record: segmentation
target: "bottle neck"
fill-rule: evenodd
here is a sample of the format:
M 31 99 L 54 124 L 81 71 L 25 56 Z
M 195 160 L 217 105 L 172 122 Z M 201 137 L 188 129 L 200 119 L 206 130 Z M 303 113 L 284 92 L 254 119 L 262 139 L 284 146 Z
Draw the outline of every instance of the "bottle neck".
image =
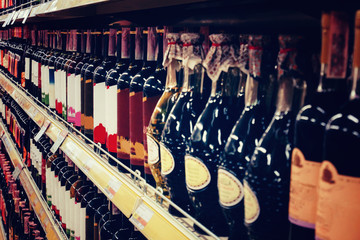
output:
M 218 94 L 222 96 L 231 97 L 236 97 L 238 92 L 240 79 L 240 69 L 236 67 L 230 67 L 227 73 L 223 72 L 221 73 L 219 78 L 217 81 L 213 81 L 212 86 L 211 92 L 211 96 L 213 97 Z
M 184 75 L 182 88 L 182 92 L 189 92 L 189 91 L 202 94 L 203 92 L 205 70 L 201 64 L 197 64 L 194 68 L 194 70 L 189 69 L 191 68 L 185 67 L 184 70 Z
M 286 113 L 291 111 L 297 113 L 304 104 L 305 95 L 306 91 L 306 82 L 299 79 L 294 79 L 290 77 L 286 76 L 285 78 L 285 76 L 280 79 L 278 91 L 278 95 L 276 109 L 276 114 Z
M 169 89 L 179 87 L 179 82 L 182 74 L 181 61 L 177 60 L 172 60 L 172 62 L 168 65 L 167 70 L 167 74 L 165 86 L 165 89 Z

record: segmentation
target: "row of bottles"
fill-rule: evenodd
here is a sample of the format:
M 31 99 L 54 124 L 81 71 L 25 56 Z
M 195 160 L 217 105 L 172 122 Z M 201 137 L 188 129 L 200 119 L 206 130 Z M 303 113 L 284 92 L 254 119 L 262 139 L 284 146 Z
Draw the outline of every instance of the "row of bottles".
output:
M 144 239 L 143 235 L 139 232 L 119 210 L 116 206 L 111 203 L 95 186 L 72 162 L 67 156 L 59 151 L 54 154 L 49 151 L 53 143 L 44 135 L 40 137 L 38 141 L 35 141 L 35 137 L 40 129 L 26 116 L 27 121 L 25 125 L 19 124 L 22 118 L 23 111 L 7 93 L 2 91 L 0 103 L 1 109 L 1 117 L 6 124 L 14 142 L 16 142 L 17 149 L 28 153 L 25 159 L 29 170 L 39 189 L 52 211 L 55 217 L 61 224 L 61 226 L 69 239 L 129 239 L 133 240 L 140 239 Z M 18 130 L 24 140 L 18 143 Z M 29 132 L 29 134 L 23 136 L 24 132 Z
M 333 204 L 341 206 L 347 218 L 346 222 L 357 222 L 353 211 L 344 208 L 345 204 L 337 202 L 342 195 L 350 204 L 356 189 L 357 171 L 342 162 L 344 154 L 349 159 L 355 157 L 354 150 L 358 145 L 357 98 L 359 25 L 356 21 L 353 61 L 351 101 L 345 105 L 348 92 L 346 78 L 349 74 L 348 59 L 349 26 L 347 14 L 332 12 L 323 14 L 323 28 L 320 70 L 316 58 L 317 51 L 309 38 L 285 35 L 276 36 L 216 34 L 208 36 L 212 46 L 206 54 L 203 49 L 204 36 L 197 33 L 166 33 L 167 48 L 163 48 L 163 35 L 169 28 L 130 28 L 80 31 L 76 30 L 64 31 L 31 30 L 22 34 L 33 46 L 16 37 L 0 42 L 1 56 L 7 56 L 4 62 L 24 63 L 25 82 L 15 76 L 9 65 L 2 64 L 2 70 L 16 81 L 25 84 L 24 88 L 63 118 L 82 131 L 85 136 L 100 145 L 121 162 L 139 172 L 152 185 L 162 189 L 162 193 L 216 234 L 235 239 L 311 239 L 315 236 L 320 239 L 355 239 L 357 229 L 350 224 L 343 224 L 340 215 L 338 224 L 329 221 Z M 342 184 L 354 181 L 350 188 L 339 193 L 331 187 L 338 181 Z M 63 202 L 54 197 L 56 211 L 64 212 Z M 73 171 L 78 171 L 68 158 L 62 156 L 64 164 Z M 170 206 L 170 214 L 181 216 L 178 211 Z M 81 232 L 77 227 L 71 226 L 70 231 Z M 68 216 L 63 221 L 67 225 L 72 218 Z M 109 164 L 116 165 L 115 161 L 109 158 Z M 45 152 L 45 161 L 49 162 L 46 151 L 40 150 Z M 44 137 L 44 143 L 51 143 Z M 16 61 L 17 53 L 21 58 Z
M 0 180 L 1 184 L 0 191 L 0 209 L 5 232 L 10 240 L 41 240 L 46 239 L 44 230 L 42 228 L 34 212 L 27 196 L 19 180 L 14 180 L 12 173 L 14 168 L 4 147 L 3 143 L 1 143 L 0 150 Z

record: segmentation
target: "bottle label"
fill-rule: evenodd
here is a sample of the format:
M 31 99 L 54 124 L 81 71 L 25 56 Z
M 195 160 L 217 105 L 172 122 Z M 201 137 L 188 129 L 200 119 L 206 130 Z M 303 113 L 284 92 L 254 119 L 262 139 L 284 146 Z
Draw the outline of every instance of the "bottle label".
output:
M 161 174 L 163 175 L 167 175 L 171 173 L 174 169 L 175 167 L 175 163 L 174 158 L 171 153 L 169 149 L 162 143 L 160 143 L 160 147 L 161 165 Z
M 75 96 L 78 95 L 75 91 L 75 74 L 68 74 L 67 77 L 67 106 L 68 114 L 67 118 L 68 122 L 73 123 L 75 122 L 75 111 L 74 106 Z
M 25 60 L 25 79 L 29 80 L 30 78 L 30 58 L 26 57 Z
M 209 171 L 205 164 L 199 159 L 196 158 L 188 155 L 186 155 L 185 158 L 185 175 L 186 183 L 189 188 L 193 190 L 199 190 L 204 188 L 209 184 L 211 180 L 211 176 Z
M 55 84 L 54 77 L 55 79 L 54 72 L 54 68 L 55 67 L 51 66 L 49 68 L 49 100 L 49 107 L 52 109 L 56 108 L 55 107 Z
M 141 166 L 141 169 L 144 165 L 144 149 L 143 140 L 142 123 L 143 125 L 142 116 L 143 118 L 142 111 L 142 99 L 143 91 L 137 92 L 130 92 L 129 102 L 130 132 L 131 147 L 130 164 L 133 165 Z
M 93 89 L 93 95 L 94 99 L 93 101 L 94 113 L 93 111 L 94 117 L 94 142 L 97 143 L 105 144 L 106 139 L 107 137 L 107 133 L 104 124 L 106 119 L 105 118 L 105 109 L 104 105 L 105 95 L 105 82 L 101 82 L 101 83 L 94 84 Z
M 78 75 L 74 76 L 74 80 L 73 78 L 74 84 L 74 118 L 73 120 L 76 127 L 80 127 L 81 125 L 81 77 L 79 73 Z
M 318 193 L 318 198 L 316 222 L 316 239 L 332 240 L 340 239 L 345 240 L 360 239 L 360 230 L 359 226 L 360 218 L 360 208 L 359 204 L 360 194 L 360 177 L 352 177 L 338 174 L 336 167 L 330 161 L 324 161 L 321 166 L 320 171 Z
M 105 98 L 106 104 L 105 103 L 106 118 L 106 126 L 105 126 L 108 133 L 107 141 L 106 142 L 108 151 L 116 154 L 117 150 L 117 113 L 118 112 L 113 109 L 118 109 L 117 104 L 117 87 L 118 86 L 114 85 L 112 86 L 108 86 L 106 90 Z
M 237 205 L 243 199 L 244 195 L 244 191 L 242 183 L 232 174 L 229 172 L 223 169 L 219 169 L 218 172 L 218 184 L 219 198 L 220 204 L 227 207 L 231 207 Z
M 244 201 L 245 209 L 244 207 L 245 218 L 245 222 L 248 224 L 255 222 L 259 216 L 260 212 L 260 208 L 259 203 L 255 194 L 250 187 L 246 181 L 244 179 Z
M 155 139 L 149 134 L 147 134 L 147 138 L 148 154 L 148 163 L 152 165 L 156 164 L 159 160 L 160 159 L 159 152 L 159 145 Z
M 117 154 L 118 158 L 123 159 L 130 159 L 130 144 L 129 117 L 129 88 L 126 88 L 121 90 L 117 89 L 117 124 L 117 133 L 118 145 Z
M 319 174 L 321 163 L 306 160 L 302 152 L 298 148 L 294 148 L 292 155 L 291 178 L 290 190 L 289 213 L 289 219 L 292 223 L 303 227 L 315 229 L 316 214 L 317 194 L 317 186 Z

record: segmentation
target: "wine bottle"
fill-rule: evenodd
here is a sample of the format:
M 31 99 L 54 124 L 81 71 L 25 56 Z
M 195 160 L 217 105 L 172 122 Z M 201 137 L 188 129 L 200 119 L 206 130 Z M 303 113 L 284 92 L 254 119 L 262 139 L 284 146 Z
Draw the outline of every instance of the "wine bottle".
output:
M 55 85 L 55 62 L 58 57 L 59 57 L 60 53 L 58 47 L 58 37 L 57 32 L 54 31 L 52 35 L 52 48 L 54 52 L 53 53 L 49 59 L 48 62 L 49 70 L 48 68 L 49 74 L 48 72 L 49 82 L 49 108 L 54 111 L 56 109 L 55 92 L 56 92 Z
M 72 50 L 73 54 L 72 61 L 69 63 L 67 71 L 67 122 L 72 123 L 76 126 L 75 122 L 76 120 L 76 109 L 78 110 L 77 112 L 80 113 L 80 77 L 76 78 L 76 67 L 78 63 L 82 60 L 83 56 L 81 52 L 81 33 L 76 30 L 71 30 L 72 46 Z M 78 127 L 80 120 L 80 116 L 78 116 Z
M 111 69 L 109 71 L 106 77 L 105 83 L 106 87 L 105 92 L 105 121 L 107 132 L 108 132 L 106 142 L 106 149 L 113 157 L 117 158 L 117 121 L 118 123 L 117 114 L 117 81 L 123 72 L 128 68 L 128 64 L 129 56 L 123 53 L 121 49 L 122 45 L 123 37 L 129 38 L 129 35 L 126 36 L 122 34 L 122 31 L 117 31 L 116 61 L 116 65 Z M 113 54 L 114 42 L 109 42 L 109 55 Z M 109 158 L 109 163 L 116 166 L 116 163 Z M 126 40 L 123 41 L 126 42 Z
M 120 229 L 120 227 L 118 223 L 122 221 L 121 216 L 122 218 L 122 214 L 118 208 L 111 202 L 109 202 L 109 212 L 111 213 L 109 219 L 103 225 L 100 230 L 100 239 L 104 239 L 109 240 L 107 239 L 112 239 L 113 235 Z M 125 232 L 122 233 L 124 234 L 123 236 L 124 238 L 129 237 L 129 235 L 127 236 L 126 237 Z M 129 232 L 126 233 L 130 233 L 130 230 Z
M 47 106 L 49 106 L 49 75 L 48 60 L 51 56 L 53 53 L 50 48 L 49 45 L 49 35 L 47 30 L 43 30 L 44 48 L 44 54 L 41 59 L 41 66 L 42 80 L 41 99 L 42 103 L 43 103 Z
M 146 134 L 150 119 L 155 107 L 163 92 L 165 88 L 166 75 L 166 71 L 162 65 L 163 59 L 163 33 L 164 29 L 157 28 L 148 27 L 148 59 L 150 59 L 151 55 L 155 55 L 154 51 L 158 48 L 157 59 L 156 58 L 157 64 L 155 72 L 151 74 L 144 84 L 143 95 L 143 102 L 142 106 L 143 118 L 143 130 L 144 152 L 144 166 L 145 178 L 148 184 L 155 186 L 156 184 L 150 168 L 148 162 L 148 157 L 147 138 Z M 152 46 L 155 44 L 157 45 L 156 49 Z M 157 34 L 156 39 L 153 35 Z
M 329 62 L 330 57 L 342 58 L 345 60 L 336 64 L 341 66 L 337 68 L 338 74 L 346 73 L 346 68 L 341 67 L 346 62 L 347 49 L 348 44 L 342 45 L 335 49 L 334 47 L 329 44 L 330 38 L 336 35 L 348 39 L 349 30 L 348 25 L 344 23 L 333 32 L 334 25 L 330 28 L 330 14 L 325 12 L 322 16 L 322 35 L 321 58 L 321 68 L 319 84 L 313 96 L 310 96 L 308 102 L 300 111 L 297 116 L 295 125 L 294 148 L 292 153 L 291 174 L 289 207 L 290 233 L 290 239 L 294 240 L 301 239 L 313 238 L 316 218 L 316 210 L 318 194 L 317 193 L 321 162 L 323 159 L 323 147 L 325 126 L 330 117 L 337 112 L 346 99 L 344 90 L 346 83 L 345 79 L 337 78 L 329 78 L 325 72 L 329 69 L 335 69 L 330 65 L 335 65 L 333 61 Z
M 182 79 L 182 70 L 181 65 L 182 55 L 180 41 L 180 35 L 177 33 L 168 33 L 166 37 L 168 44 L 168 48 L 166 51 L 163 64 L 167 69 L 167 73 L 165 89 L 162 95 L 157 103 L 151 116 L 147 131 L 148 162 L 157 187 L 162 189 L 163 193 L 168 196 L 168 191 L 161 173 L 160 148 L 159 143 L 161 139 L 161 134 L 166 121 L 171 110 L 178 98 Z
M 211 48 L 203 64 L 212 83 L 211 94 L 205 108 L 199 117 L 197 121 L 190 139 L 187 152 L 185 156 L 185 178 L 189 196 L 195 209 L 195 218 L 216 234 L 222 236 L 228 234 L 227 228 L 227 224 L 219 206 L 217 192 L 217 169 L 219 162 L 219 157 L 224 148 L 224 146 L 233 126 L 240 115 L 238 93 L 240 78 L 240 70 L 238 64 L 238 57 L 230 52 L 238 52 L 238 47 L 234 42 L 234 36 L 223 34 L 213 34 L 209 36 L 212 43 Z M 221 59 L 217 58 L 217 54 L 221 54 Z
M 197 119 L 203 110 L 208 99 L 209 88 L 203 88 L 210 82 L 209 78 L 205 77 L 205 71 L 202 65 L 202 62 L 205 56 L 202 47 L 202 39 L 199 33 L 185 33 L 181 35 L 181 39 L 183 46 L 183 52 L 184 78 L 181 92 L 177 100 L 170 113 L 163 130 L 161 137 L 160 147 L 161 173 L 164 178 L 169 189 L 170 197 L 173 202 L 192 215 L 193 209 L 188 196 L 185 182 L 184 159 L 187 144 L 189 141 Z M 168 212 L 182 216 L 171 205 Z
M 84 133 L 85 127 L 84 129 L 85 123 L 85 72 L 90 63 L 94 61 L 93 49 L 95 46 L 94 35 L 92 35 L 90 30 L 87 30 L 86 35 L 86 56 L 87 56 L 83 61 L 83 65 L 81 68 L 80 74 L 81 78 L 81 132 Z
M 100 207 L 95 210 L 94 219 L 94 240 L 99 240 L 100 238 L 100 231 L 99 224 L 100 220 L 104 214 L 108 211 L 108 203 L 105 203 L 100 206 Z
M 34 81 L 37 81 L 37 83 L 36 98 L 41 102 L 42 100 L 42 61 L 42 57 L 46 54 L 45 51 L 44 44 L 44 40 L 43 35 L 44 37 L 44 32 L 43 30 L 39 30 L 38 32 L 39 48 L 38 54 L 36 55 L 37 69 L 37 74 L 38 78 Z
M 86 208 L 86 239 L 93 240 L 94 238 L 94 217 L 96 209 L 98 209 L 106 200 L 105 196 L 103 194 L 97 193 L 88 201 Z
M 117 154 L 118 160 L 128 166 L 130 166 L 130 142 L 129 119 L 129 94 L 130 82 L 134 75 L 138 72 L 141 67 L 141 61 L 135 59 L 135 29 L 123 28 L 122 31 L 122 54 L 127 55 L 130 48 L 130 63 L 128 69 L 124 72 L 121 75 L 117 81 L 117 121 L 118 119 L 117 126 L 118 148 Z M 119 166 L 119 170 L 123 171 L 122 167 Z
M 66 57 L 66 36 L 67 36 L 66 32 L 60 32 L 60 31 L 56 34 L 58 34 L 58 47 L 59 51 L 61 49 L 62 51 L 60 55 L 56 58 L 55 63 L 55 75 L 54 73 L 55 89 L 58 91 L 55 91 L 55 97 L 56 111 L 59 116 L 62 116 L 62 106 L 61 97 L 62 79 L 62 64 Z
M 116 29 L 111 29 L 107 30 L 104 30 L 104 33 L 102 41 L 102 52 L 103 62 L 95 69 L 94 74 L 93 94 L 94 122 L 94 142 L 101 144 L 102 148 L 105 148 L 106 144 L 107 134 L 107 130 L 105 127 L 106 116 L 104 102 L 105 104 L 105 94 L 106 88 L 105 84 L 107 72 L 113 67 L 115 63 L 114 44 L 116 33 Z M 109 56 L 109 48 L 110 44 L 112 48 Z
M 38 45 L 38 39 L 36 38 L 36 34 L 37 35 L 35 30 L 32 30 L 32 38 L 34 49 L 31 56 L 31 83 L 32 81 L 31 88 L 31 94 L 35 97 L 37 96 L 38 80 L 38 65 L 36 61 L 36 56 L 37 56 L 39 52 Z M 6 65 L 5 63 L 4 65 Z
M 322 162 L 318 173 L 316 218 L 315 227 L 315 239 L 356 239 L 360 236 L 360 232 L 356 224 L 359 218 L 356 200 L 359 194 L 358 184 L 360 175 L 358 170 L 350 159 L 353 159 L 356 154 L 356 149 L 360 146 L 359 135 L 359 108 L 360 104 L 359 97 L 359 79 L 360 53 L 359 49 L 360 37 L 360 12 L 357 11 L 355 17 L 355 34 L 353 54 L 352 75 L 352 80 L 349 101 L 340 108 L 330 119 L 326 124 L 323 141 L 323 149 Z M 340 56 L 344 57 L 347 50 L 348 30 L 348 15 L 345 13 L 332 12 L 330 16 L 330 50 L 337 49 L 337 51 L 329 52 L 331 57 Z M 331 42 L 334 36 L 340 36 L 344 37 L 344 42 L 340 45 L 335 41 Z M 335 63 L 336 68 L 346 70 L 340 65 L 347 63 Z
M 32 64 L 31 58 L 33 51 L 33 46 L 35 45 L 35 41 L 34 37 L 35 37 L 33 34 L 34 30 L 33 30 L 30 32 L 31 38 L 29 41 L 29 45 L 27 49 L 26 48 L 25 57 L 25 89 L 26 89 L 31 93 L 32 86 L 31 83 L 32 83 L 31 76 L 32 76 L 31 69 L 32 71 L 31 62 Z M 4 51 L 2 50 L 1 50 L 2 52 Z M 3 65 L 3 64 L 4 63 L 0 64 Z
M 253 154 L 244 178 L 244 200 L 245 222 L 249 235 L 249 239 L 287 239 L 289 232 L 289 221 L 287 217 L 288 211 L 288 192 L 290 181 L 290 159 L 292 147 L 292 142 L 294 121 L 294 117 L 303 103 L 306 89 L 302 74 L 303 68 L 297 61 L 300 41 L 301 37 L 283 35 L 279 35 L 279 42 L 280 49 L 278 55 L 278 94 L 276 110 L 273 118 L 261 139 Z
M 153 73 L 156 63 L 154 60 L 154 56 L 149 56 L 150 60 L 148 59 L 147 54 L 147 49 L 153 47 L 148 45 L 149 41 L 146 40 L 149 34 L 147 30 L 147 34 L 143 34 L 143 28 L 137 28 L 136 35 L 143 35 L 143 37 L 136 37 L 142 40 L 137 41 L 137 44 L 142 44 L 144 47 L 136 46 L 136 54 L 139 57 L 135 60 L 143 60 L 143 65 L 141 69 L 132 79 L 130 83 L 129 102 L 129 117 L 130 139 L 131 148 L 130 153 L 130 163 L 131 167 L 134 171 L 137 170 L 139 171 L 141 176 L 144 177 L 144 153 L 143 130 L 143 114 L 142 110 L 143 94 L 143 88 L 145 80 Z M 151 40 L 149 44 L 152 44 Z
M 94 76 L 94 72 L 97 67 L 101 64 L 102 60 L 101 55 L 102 33 L 98 31 L 96 32 L 91 32 L 94 36 L 94 46 L 92 54 L 93 54 L 93 61 L 89 63 L 89 66 L 85 69 L 84 98 L 84 135 L 90 139 L 93 139 L 94 122 L 93 117 L 93 92 Z
M 218 170 L 218 180 L 219 202 L 225 217 L 229 226 L 229 239 L 247 239 L 247 231 L 244 226 L 244 203 L 243 180 L 251 155 L 274 114 L 274 100 L 276 100 L 276 82 L 273 69 L 276 63 L 276 57 L 269 48 L 273 48 L 273 44 L 262 36 L 254 35 L 250 35 L 248 44 L 244 42 L 240 45 L 241 73 L 240 86 L 245 89 L 240 89 L 240 94 L 245 90 L 244 101 L 245 106 L 239 119 L 234 126 L 225 146 L 224 152 L 220 155 L 220 162 Z M 246 66 L 249 60 L 250 69 L 248 70 Z

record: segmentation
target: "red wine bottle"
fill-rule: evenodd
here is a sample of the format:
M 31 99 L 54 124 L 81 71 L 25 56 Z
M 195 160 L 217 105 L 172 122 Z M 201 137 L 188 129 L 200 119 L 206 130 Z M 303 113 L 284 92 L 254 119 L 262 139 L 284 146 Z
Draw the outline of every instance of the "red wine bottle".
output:
M 319 84 L 314 94 L 310 96 L 308 102 L 300 111 L 297 116 L 295 125 L 294 148 L 292 156 L 289 208 L 290 232 L 290 239 L 295 240 L 305 239 L 314 237 L 314 233 L 316 217 L 317 193 L 320 169 L 321 163 L 323 159 L 323 148 L 325 125 L 333 114 L 337 112 L 346 99 L 345 90 L 346 81 L 340 77 L 332 78 L 324 73 L 328 69 L 337 69 L 338 74 L 346 74 L 346 69 L 342 65 L 347 63 L 347 52 L 348 44 L 345 39 L 348 39 L 349 29 L 347 23 L 335 24 L 329 22 L 335 12 L 330 15 L 329 13 L 323 13 L 322 18 L 322 36 L 321 59 L 321 68 Z M 340 36 L 345 40 L 344 44 L 340 44 L 330 45 L 330 38 L 334 39 L 334 36 Z M 333 61 L 329 62 L 330 57 L 332 59 L 344 59 L 344 61 L 336 62 Z
M 148 59 L 154 54 L 155 48 L 159 49 L 158 50 L 157 57 L 157 64 L 155 72 L 151 74 L 144 84 L 143 91 L 143 102 L 142 106 L 143 118 L 143 130 L 144 152 L 144 168 L 145 178 L 147 183 L 155 187 L 156 184 L 149 165 L 148 162 L 148 155 L 147 138 L 146 134 L 150 119 L 155 107 L 163 92 L 165 88 L 166 75 L 166 71 L 162 65 L 163 59 L 163 29 L 157 28 L 159 29 L 148 27 Z M 157 47 L 154 47 L 154 40 Z M 154 36 L 156 33 L 156 39 Z
M 323 153 L 322 157 L 323 161 L 320 165 L 317 189 L 317 206 L 316 211 L 315 234 L 315 239 L 356 239 L 360 236 L 360 232 L 357 226 L 359 215 L 359 211 L 356 201 L 360 192 L 358 187 L 360 176 L 358 168 L 354 166 L 352 161 L 357 154 L 356 151 L 360 145 L 359 133 L 360 127 L 359 120 L 360 116 L 359 111 L 360 104 L 359 97 L 359 77 L 360 55 L 359 47 L 360 39 L 360 12 L 357 11 L 355 17 L 355 33 L 352 72 L 352 80 L 349 101 L 338 110 L 335 113 L 326 124 L 323 141 Z M 331 57 L 344 55 L 340 52 L 347 50 L 344 46 L 348 42 L 340 44 L 335 41 L 331 42 L 333 36 L 344 36 L 344 32 L 348 31 L 342 22 L 348 23 L 348 15 L 344 13 L 331 12 L 330 18 L 330 44 L 332 50 L 336 47 L 337 51 L 333 53 L 329 52 Z M 336 63 L 338 70 L 341 63 Z
M 49 108 L 53 110 L 57 109 L 56 108 L 55 95 L 55 62 L 57 58 L 60 54 L 60 52 L 57 48 L 58 37 L 56 34 L 56 32 L 53 32 L 52 37 L 52 45 L 53 53 L 49 59 L 48 60 L 48 68 L 49 74 L 48 72 L 49 80 Z
M 125 165 L 130 166 L 130 141 L 129 118 L 129 98 L 130 84 L 131 80 L 139 70 L 141 67 L 141 61 L 135 59 L 135 29 L 123 28 L 122 31 L 123 36 L 122 49 L 122 53 L 126 53 L 130 50 L 130 64 L 128 68 L 119 78 L 117 82 L 117 117 L 118 121 L 117 124 L 118 146 L 118 150 L 117 154 L 118 160 L 125 164 Z M 130 36 L 130 43 L 129 42 L 129 34 Z M 130 49 L 127 45 L 130 44 Z
M 305 82 L 303 81 L 302 68 L 298 61 L 300 51 L 299 46 L 300 38 L 284 35 L 279 35 L 279 41 L 280 49 L 278 55 L 278 94 L 276 110 L 273 118 L 261 139 L 253 154 L 244 178 L 244 196 L 245 224 L 248 230 L 249 235 L 249 239 L 287 239 L 289 232 L 288 207 L 288 192 L 290 181 L 290 165 L 291 149 L 295 116 L 302 105 L 305 93 Z
M 106 77 L 105 83 L 106 87 L 105 92 L 105 127 L 107 130 L 106 149 L 113 157 L 117 158 L 117 121 L 118 123 L 117 114 L 117 81 L 121 75 L 128 67 L 128 56 L 122 56 L 121 45 L 122 47 L 122 30 L 117 32 L 116 61 L 116 65 L 111 69 L 109 71 Z M 113 54 L 114 49 L 113 40 L 109 46 L 109 55 Z M 116 166 L 116 162 L 109 159 L 109 163 Z
M 211 34 L 210 38 L 212 46 L 203 64 L 212 83 L 211 94 L 205 108 L 199 117 L 197 121 L 190 139 L 185 157 L 185 176 L 189 197 L 195 209 L 195 215 L 196 219 L 211 231 L 220 236 L 228 235 L 228 227 L 218 202 L 217 177 L 217 170 L 220 158 L 220 154 L 223 150 L 227 139 L 233 126 L 240 115 L 239 104 L 242 105 L 239 101 L 238 94 L 240 75 L 240 70 L 237 63 L 239 61 L 235 55 L 230 54 L 231 51 L 238 52 L 238 47 L 234 42 L 234 36 L 223 34 Z M 221 53 L 221 58 L 216 57 Z

